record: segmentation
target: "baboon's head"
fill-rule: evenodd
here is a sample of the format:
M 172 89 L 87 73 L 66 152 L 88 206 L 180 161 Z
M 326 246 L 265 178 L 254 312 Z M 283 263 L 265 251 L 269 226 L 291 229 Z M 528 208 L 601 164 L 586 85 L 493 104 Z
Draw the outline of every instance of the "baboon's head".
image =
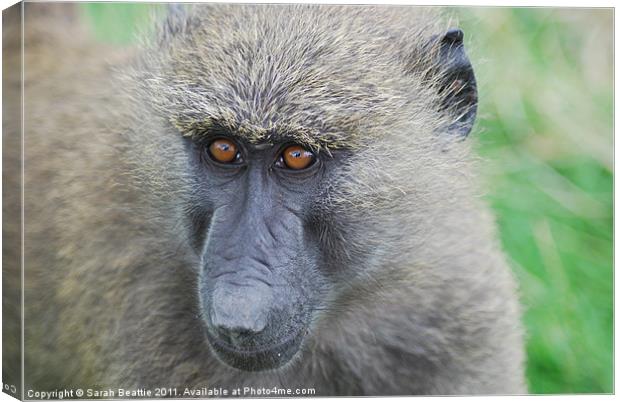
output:
M 281 367 L 297 353 L 305 338 L 312 336 L 316 322 L 336 303 L 344 289 L 374 269 L 389 269 L 403 244 L 402 236 L 414 218 L 403 215 L 411 205 L 409 189 L 419 184 L 415 190 L 422 201 L 437 176 L 437 159 L 455 140 L 468 134 L 475 116 L 476 90 L 472 69 L 464 53 L 461 31 L 439 26 L 428 10 L 413 8 L 303 7 L 289 6 L 202 6 L 169 16 L 155 44 L 145 52 L 133 75 L 147 113 L 142 118 L 140 132 L 148 179 L 154 193 L 163 194 L 188 224 L 179 231 L 179 238 L 189 238 L 196 255 L 197 289 L 202 323 L 211 348 L 224 363 L 243 370 L 261 370 Z

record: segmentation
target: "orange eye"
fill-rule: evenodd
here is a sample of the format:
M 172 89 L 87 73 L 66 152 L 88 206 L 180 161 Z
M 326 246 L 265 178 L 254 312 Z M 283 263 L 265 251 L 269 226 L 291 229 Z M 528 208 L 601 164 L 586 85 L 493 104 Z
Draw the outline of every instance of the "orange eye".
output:
M 209 153 L 212 158 L 216 161 L 222 163 L 229 163 L 234 161 L 237 157 L 238 153 L 237 146 L 231 141 L 227 139 L 220 138 L 213 141 L 209 146 Z
M 311 165 L 315 158 L 314 153 L 298 145 L 293 145 L 286 148 L 283 152 L 282 156 L 285 164 L 289 169 L 298 170 L 304 169 Z

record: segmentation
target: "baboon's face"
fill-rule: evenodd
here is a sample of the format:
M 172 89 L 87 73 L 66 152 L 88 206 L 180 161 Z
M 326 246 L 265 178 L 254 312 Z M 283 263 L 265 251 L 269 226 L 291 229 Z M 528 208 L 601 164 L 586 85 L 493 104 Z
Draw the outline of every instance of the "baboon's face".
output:
M 365 276 L 364 270 L 384 268 L 399 249 L 387 245 L 399 239 L 400 215 L 392 216 L 393 207 L 401 208 L 402 187 L 416 177 L 428 188 L 432 171 L 437 139 L 467 135 L 475 117 L 477 95 L 473 71 L 464 52 L 462 31 L 426 31 L 426 23 L 411 23 L 417 14 L 394 8 L 373 9 L 357 12 L 352 8 L 328 7 L 204 7 L 188 15 L 173 15 L 167 20 L 157 46 L 143 58 L 133 77 L 144 102 L 175 128 L 164 133 L 183 136 L 186 149 L 181 159 L 167 137 L 154 145 L 162 166 L 152 166 L 150 147 L 144 147 L 148 181 L 155 176 L 170 177 L 175 190 L 164 191 L 178 213 L 178 194 L 189 200 L 184 209 L 190 219 L 192 242 L 200 257 L 198 290 L 203 323 L 212 349 L 223 362 L 243 370 L 261 370 L 280 367 L 295 355 L 307 334 L 320 311 L 340 309 L 341 289 L 357 285 L 352 281 Z M 139 136 L 148 142 L 159 141 L 143 126 L 150 121 L 148 115 L 140 121 Z M 402 29 L 392 30 L 392 21 L 398 21 Z M 163 180 L 154 180 L 159 190 Z
M 260 370 L 278 367 L 290 360 L 297 351 L 307 331 L 316 301 L 324 283 L 319 267 L 320 252 L 311 230 L 317 188 L 330 162 L 301 144 L 283 139 L 274 143 L 251 143 L 221 128 L 214 127 L 199 141 L 187 140 L 194 176 L 198 179 L 194 211 L 195 237 L 198 241 L 202 258 L 199 285 L 202 312 L 208 340 L 219 358 L 234 367 L 246 370 Z

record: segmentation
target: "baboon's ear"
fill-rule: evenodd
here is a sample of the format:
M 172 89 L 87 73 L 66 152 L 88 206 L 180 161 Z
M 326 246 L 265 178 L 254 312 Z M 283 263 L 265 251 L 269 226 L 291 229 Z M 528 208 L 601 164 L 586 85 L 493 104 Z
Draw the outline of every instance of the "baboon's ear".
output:
M 472 66 L 466 54 L 463 43 L 463 32 L 459 29 L 450 29 L 442 36 L 434 38 L 435 43 L 433 44 L 436 68 L 436 74 L 438 92 L 441 98 L 441 110 L 448 113 L 455 120 L 446 128 L 450 132 L 465 137 L 470 133 L 476 117 L 478 99 L 476 82 Z

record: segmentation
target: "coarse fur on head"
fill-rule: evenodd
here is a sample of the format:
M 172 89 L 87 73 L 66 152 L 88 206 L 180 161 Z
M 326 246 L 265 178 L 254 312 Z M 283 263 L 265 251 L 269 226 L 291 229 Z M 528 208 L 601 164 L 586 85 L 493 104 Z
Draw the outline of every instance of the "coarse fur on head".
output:
M 46 266 L 44 272 L 32 271 L 26 298 L 43 295 L 31 314 L 58 323 L 48 334 L 46 359 L 77 355 L 58 376 L 34 374 L 31 384 L 49 385 L 208 388 L 315 388 L 318 395 L 441 394 L 524 393 L 522 338 L 515 283 L 498 246 L 492 218 L 480 198 L 469 141 L 462 140 L 473 124 L 477 98 L 472 70 L 463 50 L 462 33 L 441 21 L 436 10 L 416 7 L 380 7 L 284 5 L 197 5 L 171 12 L 152 39 L 146 40 L 130 61 L 117 61 L 114 73 L 98 66 L 80 71 L 58 68 L 29 90 L 33 100 L 25 125 L 43 124 L 45 135 L 34 134 L 28 161 L 36 196 L 26 196 L 34 221 L 44 211 L 53 218 L 26 228 L 32 243 L 48 241 L 48 247 L 27 249 L 27 259 Z M 293 173 L 274 164 L 291 143 L 312 152 L 313 165 Z M 214 161 L 210 145 L 223 138 L 236 144 L 242 162 L 225 168 Z M 26 332 L 32 348 L 26 365 L 41 366 L 42 326 L 34 321 Z M 55 79 L 74 76 L 61 92 L 67 103 L 49 107 L 39 101 Z M 87 81 L 103 76 L 110 80 L 85 90 Z M 51 148 L 59 154 L 46 160 L 39 157 Z M 77 116 L 70 123 L 62 116 Z

